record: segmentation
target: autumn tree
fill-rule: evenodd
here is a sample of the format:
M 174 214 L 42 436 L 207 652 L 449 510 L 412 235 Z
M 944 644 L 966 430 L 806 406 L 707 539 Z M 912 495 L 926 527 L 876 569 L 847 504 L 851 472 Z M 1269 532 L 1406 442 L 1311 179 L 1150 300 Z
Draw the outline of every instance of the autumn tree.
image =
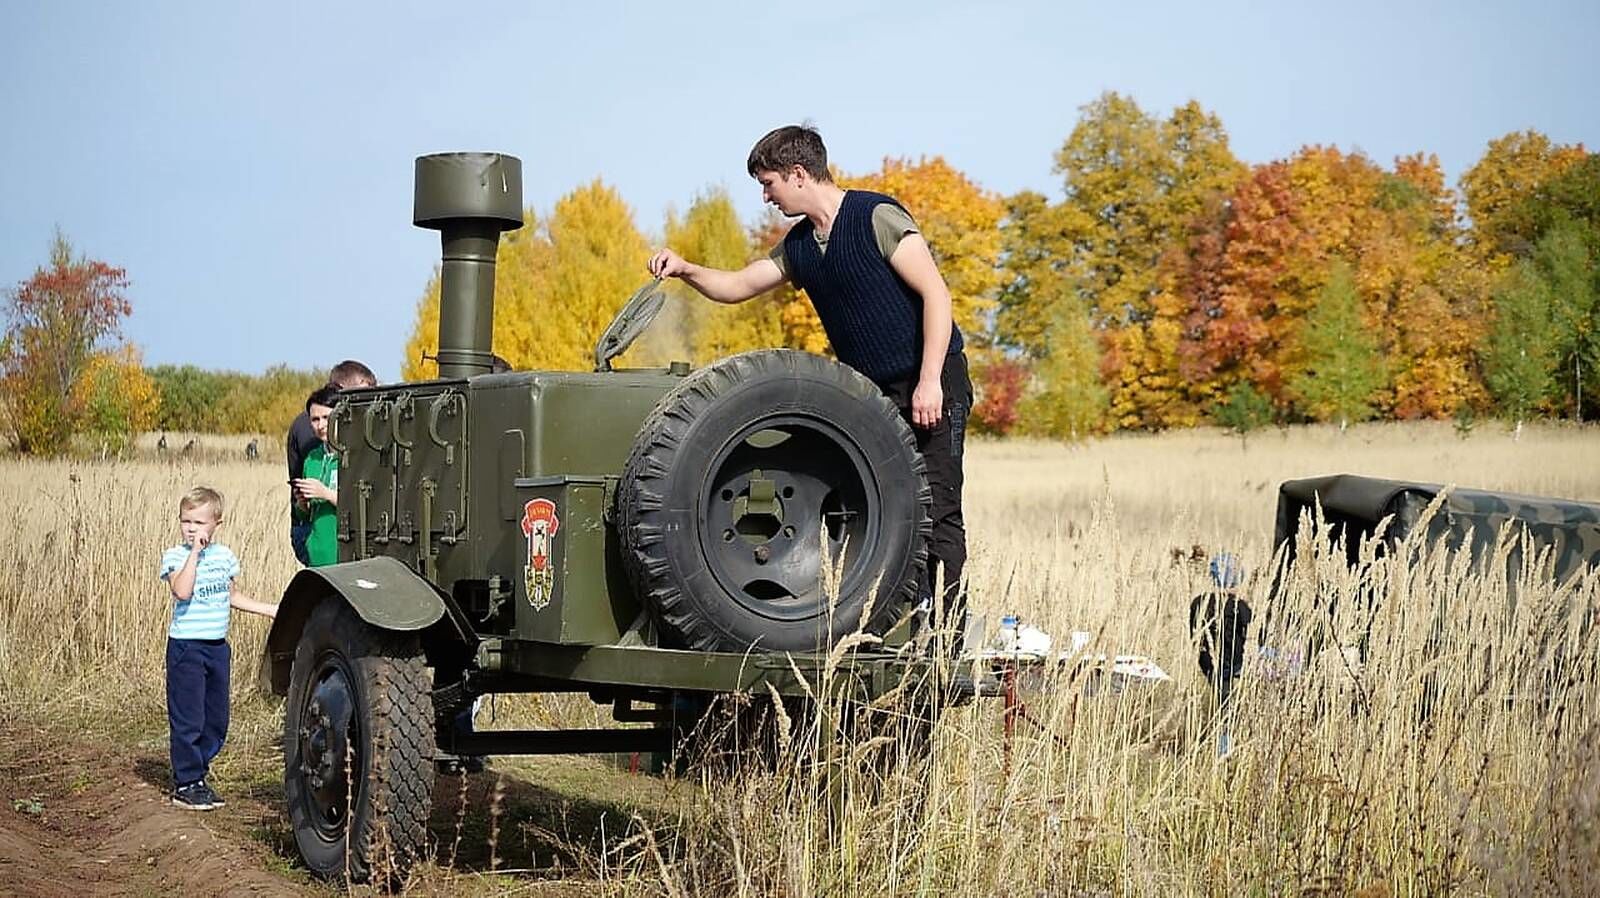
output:
M 74 382 L 71 391 L 71 404 L 77 421 L 79 434 L 90 440 L 91 447 L 103 452 L 120 453 L 128 448 L 135 436 L 153 427 L 160 400 L 157 384 L 145 373 L 135 346 L 124 344 L 90 356 L 81 373 Z
M 218 431 L 229 433 L 251 433 L 282 434 L 298 414 L 305 410 L 305 403 L 311 392 L 327 383 L 327 368 L 295 369 L 282 364 L 268 367 L 261 375 L 229 377 L 229 390 L 218 402 L 214 413 Z
M 975 432 L 999 436 L 1009 434 L 1019 423 L 1020 404 L 1030 380 L 1030 370 L 1020 358 L 999 358 L 974 367 L 973 376 L 976 398 L 970 420 Z
M 1187 309 L 1170 270 L 1159 263 L 1188 237 L 1191 220 L 1233 187 L 1245 169 L 1233 156 L 1219 119 L 1192 101 L 1176 109 L 1164 120 L 1148 115 L 1131 99 L 1109 92 L 1082 109 L 1080 119 L 1055 158 L 1055 171 L 1063 177 L 1063 201 L 1050 206 L 1037 194 L 1024 193 L 1009 199 L 1003 232 L 1005 282 L 1000 294 L 999 339 L 1039 357 L 1050 350 L 1044 328 L 1057 320 L 1060 306 L 1086 309 L 1109 354 L 1104 365 L 1112 420 L 1120 427 L 1157 427 L 1196 423 L 1200 413 L 1186 392 L 1179 353 Z
M 808 298 L 790 282 L 786 280 L 774 289 L 749 301 L 776 311 L 783 346 L 818 354 L 831 354 L 826 334 L 816 313 Z M 769 207 L 749 231 L 752 247 L 762 255 L 769 254 L 784 238 L 794 223 Z
M 1484 327 L 1488 280 L 1463 248 L 1453 195 L 1446 187 L 1435 157 L 1401 157 L 1389 172 L 1362 155 L 1327 147 L 1306 147 L 1289 159 L 1256 166 L 1225 202 L 1204 209 L 1192 222 L 1186 250 L 1164 258 L 1164 266 L 1173 266 L 1172 287 L 1182 299 L 1183 328 L 1176 355 L 1189 401 L 1203 406 L 1246 382 L 1271 399 L 1280 415 L 1296 404 L 1290 381 L 1307 366 L 1306 323 L 1322 299 L 1329 264 L 1338 258 L 1351 261 L 1363 316 L 1371 328 L 1380 355 L 1388 360 L 1390 376 L 1372 397 L 1374 410 L 1399 417 L 1445 417 L 1482 398 L 1482 388 L 1474 376 L 1475 351 Z
M 782 318 L 770 297 L 758 297 L 742 303 L 730 305 L 708 301 L 680 280 L 668 284 L 674 315 L 663 314 L 652 333 L 658 347 L 664 340 L 675 343 L 681 349 L 666 351 L 667 356 L 690 359 L 697 365 L 742 351 L 783 346 L 784 336 Z M 669 211 L 665 227 L 666 243 L 685 257 L 712 267 L 733 270 L 745 267 L 759 252 L 725 189 L 715 188 L 697 197 L 682 218 Z
M 1468 215 L 1472 222 L 1471 239 L 1481 258 L 1505 260 L 1514 255 L 1527 255 L 1537 238 L 1526 199 L 1585 156 L 1583 146 L 1558 145 L 1537 130 L 1509 133 L 1491 141 L 1480 159 L 1462 175 L 1460 182 Z
M 1018 431 L 1024 433 L 1076 440 L 1100 430 L 1106 412 L 1108 393 L 1100 378 L 1100 348 L 1087 310 L 1060 303 L 1056 308 L 1045 335 L 1048 348 L 1045 355 L 1036 362 L 1033 386 L 1020 406 Z
M 1339 261 L 1332 266 L 1328 279 L 1306 321 L 1303 340 L 1306 358 L 1304 368 L 1291 378 L 1290 389 L 1300 407 L 1318 421 L 1339 420 L 1341 431 L 1352 421 L 1367 420 L 1373 413 L 1372 397 L 1385 382 L 1384 363 L 1375 337 L 1363 320 L 1361 299 L 1356 286 L 1354 273 L 1347 263 Z
M 133 309 L 124 292 L 129 282 L 124 270 L 75 254 L 69 240 L 58 230 L 51 247 L 49 265 L 5 293 L 6 333 L 0 348 L 0 387 L 4 394 L 10 434 L 19 452 L 53 454 L 69 451 L 73 435 L 85 421 L 84 399 L 100 392 L 79 387 L 76 399 L 73 390 L 92 365 L 98 365 L 97 381 L 126 373 L 112 361 L 96 363 L 97 357 L 116 350 L 120 323 Z M 141 420 L 138 413 L 131 413 L 130 424 Z
M 497 257 L 493 346 L 515 368 L 554 370 L 585 370 L 593 366 L 593 348 L 605 326 L 646 278 L 642 265 L 648 254 L 648 245 L 635 226 L 631 211 L 616 190 L 598 179 L 561 197 L 548 220 L 541 222 L 529 211 L 524 228 L 503 236 Z M 436 272 L 418 305 L 417 320 L 407 347 L 403 373 L 408 380 L 435 377 L 437 365 L 422 356 L 436 354 L 440 283 Z

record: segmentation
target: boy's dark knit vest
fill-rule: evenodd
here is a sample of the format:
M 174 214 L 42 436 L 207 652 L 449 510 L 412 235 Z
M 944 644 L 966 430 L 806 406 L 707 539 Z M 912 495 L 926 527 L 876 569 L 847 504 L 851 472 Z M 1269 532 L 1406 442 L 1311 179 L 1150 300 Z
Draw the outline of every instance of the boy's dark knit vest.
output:
M 891 197 L 870 191 L 848 190 L 834 221 L 824 254 L 816 243 L 813 222 L 807 218 L 792 227 L 784 239 L 784 257 L 792 283 L 806 291 L 828 336 L 837 357 L 881 386 L 915 377 L 920 367 L 923 335 L 922 298 L 899 277 L 879 250 L 872 221 L 873 208 L 884 202 L 900 205 Z M 960 352 L 964 346 L 960 330 L 953 325 L 948 353 Z

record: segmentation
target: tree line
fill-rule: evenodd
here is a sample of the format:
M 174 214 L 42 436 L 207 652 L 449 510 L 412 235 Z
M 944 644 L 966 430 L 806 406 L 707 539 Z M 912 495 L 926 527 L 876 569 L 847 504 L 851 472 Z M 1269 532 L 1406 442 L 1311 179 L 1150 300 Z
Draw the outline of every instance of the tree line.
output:
M 998 196 L 940 158 L 889 159 L 869 174 L 834 173 L 841 186 L 891 193 L 914 214 L 952 291 L 956 320 L 967 335 L 979 397 L 972 421 L 979 432 L 1071 438 L 1115 430 L 1155 430 L 1211 423 L 1244 429 L 1266 423 L 1499 416 L 1513 423 L 1547 415 L 1587 421 L 1600 411 L 1600 156 L 1527 130 L 1495 138 L 1452 188 L 1432 154 L 1405 155 L 1384 166 L 1359 152 L 1309 145 L 1284 159 L 1249 165 L 1234 157 L 1221 119 L 1194 101 L 1157 116 L 1116 92 L 1087 103 L 1053 159 L 1058 190 Z M 5 293 L 6 332 L 0 343 L 0 407 L 12 444 L 26 453 L 122 447 L 140 430 L 161 429 L 277 433 L 291 419 L 322 373 L 276 367 L 261 375 L 140 364 L 138 350 L 118 337 L 118 323 L 130 313 L 126 271 L 79 255 L 58 232 L 48 264 Z M 647 236 L 618 190 L 598 179 L 575 189 L 502 239 L 497 270 L 494 349 L 516 368 L 585 370 L 601 330 L 646 277 L 643 265 L 653 243 L 665 242 L 697 262 L 734 269 L 771 250 L 791 224 L 770 211 L 754 222 L 741 221 L 725 188 L 707 189 Z M 671 303 L 624 363 L 704 362 L 742 350 L 780 346 L 826 353 L 827 340 L 807 300 L 789 285 L 737 307 L 706 302 L 670 282 Z M 421 293 L 401 369 L 407 380 L 434 377 L 440 288 L 437 270 Z
M 1536 416 L 1594 417 L 1600 397 L 1600 159 L 1580 146 L 1560 146 L 1534 130 L 1498 137 L 1452 188 L 1433 154 L 1416 153 L 1385 166 L 1358 152 L 1308 145 L 1285 159 L 1250 165 L 1235 158 L 1221 119 L 1192 101 L 1160 117 L 1115 92 L 1087 104 L 1054 158 L 1060 191 L 996 196 L 939 157 L 889 160 L 865 176 L 835 172 L 840 184 L 892 193 L 917 217 L 951 288 L 957 321 L 968 335 L 981 399 L 973 423 L 981 431 L 1068 437 L 1120 429 L 1153 430 L 1207 424 L 1504 416 L 1513 422 Z M 499 260 L 495 346 L 516 367 L 580 369 L 589 365 L 594 337 L 643 278 L 641 263 L 651 244 L 617 191 L 598 179 L 565 195 L 546 216 L 529 209 L 524 229 L 507 236 Z M 736 308 L 706 303 L 669 284 L 677 297 L 653 335 L 629 355 L 639 365 L 676 357 L 698 362 L 768 345 L 826 351 L 826 339 L 805 298 L 787 286 Z M 789 225 L 772 215 L 741 223 L 725 190 L 712 188 L 666 219 L 658 235 L 692 260 L 733 269 L 770 250 Z M 440 290 L 436 276 L 423 290 L 404 368 L 407 377 L 431 377 Z

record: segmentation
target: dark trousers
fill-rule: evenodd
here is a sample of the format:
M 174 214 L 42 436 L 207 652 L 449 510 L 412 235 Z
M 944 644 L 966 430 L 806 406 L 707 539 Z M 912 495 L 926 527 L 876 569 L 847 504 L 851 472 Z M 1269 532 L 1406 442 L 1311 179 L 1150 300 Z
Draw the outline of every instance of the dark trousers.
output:
M 311 523 L 292 522 L 290 535 L 291 545 L 296 558 L 302 566 L 310 566 L 307 544 L 307 540 L 313 529 Z
M 912 425 L 912 398 L 916 385 L 916 377 L 882 386 L 883 393 L 894 402 L 915 435 L 917 448 L 925 460 L 927 478 L 932 494 L 932 529 L 929 546 L 929 561 L 924 574 L 922 599 L 930 600 L 941 572 L 944 582 L 942 597 L 946 620 L 959 631 L 965 623 L 965 595 L 961 587 L 961 577 L 967 555 L 962 507 L 964 435 L 974 396 L 965 353 L 950 353 L 942 367 L 943 412 L 938 423 L 932 429 Z M 935 616 L 932 620 L 935 626 L 947 626 Z
M 170 734 L 169 747 L 175 786 L 183 787 L 205 778 L 210 761 L 220 752 L 228 730 L 231 649 L 225 640 L 169 639 L 166 653 L 167 699 Z

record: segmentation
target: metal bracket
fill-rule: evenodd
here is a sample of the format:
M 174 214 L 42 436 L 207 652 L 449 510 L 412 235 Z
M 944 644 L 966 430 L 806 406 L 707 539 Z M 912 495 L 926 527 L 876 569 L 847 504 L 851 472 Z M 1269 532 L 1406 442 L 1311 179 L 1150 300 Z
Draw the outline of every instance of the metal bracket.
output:
M 367 508 L 368 502 L 373 492 L 373 485 L 368 481 L 362 480 L 357 483 L 357 493 L 358 497 L 356 530 L 357 542 L 357 558 L 364 558 L 368 556 L 367 545 Z

